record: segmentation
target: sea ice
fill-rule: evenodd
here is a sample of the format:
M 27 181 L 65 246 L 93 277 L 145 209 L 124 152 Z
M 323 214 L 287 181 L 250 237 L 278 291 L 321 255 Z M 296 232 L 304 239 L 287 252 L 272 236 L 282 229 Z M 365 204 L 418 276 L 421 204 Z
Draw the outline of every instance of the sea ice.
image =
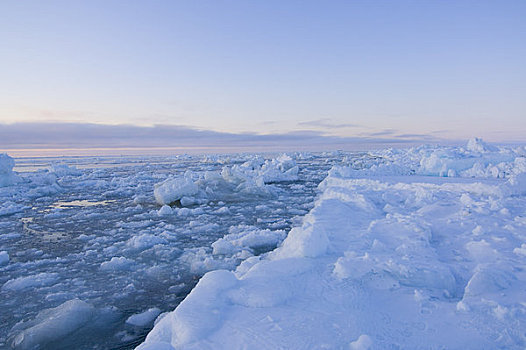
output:
M 198 186 L 191 180 L 191 175 L 188 171 L 183 177 L 174 178 L 166 180 L 160 184 L 156 185 L 154 192 L 155 198 L 158 204 L 163 205 L 170 204 L 186 196 L 192 196 L 198 193 Z
M 172 208 L 168 205 L 166 205 L 166 204 L 162 206 L 161 209 L 158 210 L 158 215 L 162 216 L 165 215 L 169 215 L 173 213 L 173 212 Z
M 17 324 L 11 331 L 9 342 L 12 348 L 19 350 L 39 349 L 48 347 L 58 340 L 63 341 L 68 338 L 69 348 L 74 347 L 76 342 L 83 337 L 92 337 L 97 332 L 102 332 L 102 327 L 115 320 L 115 311 L 111 309 L 97 309 L 90 304 L 78 299 L 72 299 L 54 308 L 47 309 L 43 310 L 32 320 Z
M 56 283 L 59 279 L 59 275 L 56 273 L 49 273 L 43 272 L 38 274 L 21 277 L 14 279 L 9 280 L 2 286 L 1 290 L 12 291 L 19 291 L 25 289 L 36 287 L 48 286 Z
M 206 203 L 212 201 L 244 201 L 248 195 L 253 198 L 262 197 L 266 198 L 274 196 L 274 191 L 272 187 L 266 184 L 281 182 L 296 181 L 298 177 L 299 168 L 290 156 L 284 154 L 276 158 L 262 162 L 261 158 L 255 157 L 239 165 L 224 166 L 220 172 L 208 171 L 200 175 L 186 171 L 183 176 L 169 178 L 155 186 L 154 195 L 158 204 L 162 205 L 178 203 L 183 206 L 187 206 Z
M 16 349 L 34 349 L 43 347 L 53 341 L 64 337 L 88 323 L 94 314 L 94 307 L 78 299 L 74 299 L 66 302 L 58 307 L 41 311 L 34 320 L 26 324 L 18 325 L 17 328 L 27 327 L 13 338 L 11 342 L 11 346 Z
M 474 349 L 489 348 L 523 349 L 526 345 L 526 307 L 523 302 L 526 280 L 524 256 L 526 236 L 526 200 L 523 189 L 523 154 L 512 149 L 492 146 L 473 138 L 466 147 L 419 147 L 406 150 L 382 150 L 357 158 L 349 158 L 348 163 L 333 167 L 328 176 L 319 186 L 320 194 L 315 205 L 274 251 L 246 260 L 233 271 L 215 271 L 207 273 L 183 302 L 155 326 L 139 349 L 244 349 L 284 348 L 291 349 L 322 348 L 378 349 L 393 348 L 416 349 L 424 347 Z M 214 254 L 231 254 L 251 244 L 241 242 L 248 230 L 230 233 L 212 244 Z
M 0 266 L 8 264 L 9 260 L 9 256 L 7 252 L 5 251 L 0 251 Z
M 138 331 L 125 322 L 129 317 L 154 307 L 166 312 L 178 305 L 205 272 L 222 268 L 233 269 L 245 260 L 271 250 L 282 241 L 298 215 L 310 209 L 316 186 L 330 166 L 323 157 L 313 157 L 309 161 L 285 160 L 283 170 L 294 164 L 303 169 L 295 183 L 277 182 L 272 185 L 265 184 L 260 174 L 261 168 L 267 161 L 277 166 L 282 163 L 261 155 L 219 155 L 207 158 L 187 156 L 147 157 L 105 157 L 29 158 L 17 159 L 17 173 L 12 172 L 13 160 L 6 156 L 2 158 L 2 178 L 17 179 L 0 188 L 0 249 L 2 262 L 0 266 L 0 348 L 7 347 L 7 333 L 11 339 L 24 330 L 14 325 L 35 318 L 40 311 L 58 306 L 70 299 L 78 298 L 98 309 L 115 307 L 121 311 L 96 331 L 97 337 L 81 336 L 73 346 L 78 349 L 109 348 L 129 348 L 139 341 L 151 324 Z M 184 192 L 179 202 L 190 207 L 159 206 L 154 195 L 155 185 L 184 177 L 198 187 L 198 193 Z M 80 330 L 45 344 L 41 348 L 71 348 L 71 341 Z M 233 242 L 234 249 L 228 254 L 214 254 L 212 243 L 223 238 Z
M 349 346 L 350 350 L 366 350 L 370 349 L 373 343 L 371 339 L 368 335 L 363 334 L 355 341 L 351 342 Z
M 161 312 L 161 310 L 157 308 L 151 308 L 139 314 L 135 314 L 129 317 L 126 321 L 126 323 L 135 326 L 139 327 L 143 327 L 148 326 L 148 325 L 153 323 L 154 321 Z
M 133 260 L 125 258 L 126 257 L 114 257 L 109 261 L 104 262 L 100 265 L 100 269 L 104 271 L 124 271 L 132 269 L 134 262 Z
M 152 234 L 144 233 L 142 234 L 136 235 L 129 239 L 126 245 L 133 249 L 140 250 L 144 250 L 152 247 L 159 244 L 168 244 L 167 240 L 161 237 Z
M 82 174 L 82 172 L 75 167 L 64 163 L 53 163 L 48 169 L 49 172 L 54 174 L 60 177 L 69 176 L 78 176 Z
M 241 225 L 243 226 L 232 227 L 229 229 L 229 233 L 212 244 L 213 254 L 233 255 L 235 253 L 247 248 L 254 250 L 265 248 L 274 248 L 286 238 L 286 233 L 282 230 L 261 230 L 251 226 Z
M 475 139 L 463 147 L 420 146 L 407 149 L 386 149 L 361 153 L 329 152 L 322 154 L 297 153 L 270 158 L 256 155 L 179 156 L 138 158 L 95 158 L 17 159 L 17 170 L 37 164 L 35 171 L 14 173 L 11 160 L 3 156 L 1 179 L 9 178 L 9 185 L 0 187 L 0 253 L 0 305 L 0 348 L 13 344 L 13 339 L 22 339 L 21 348 L 33 333 L 42 348 L 128 348 L 139 342 L 158 311 L 176 310 L 162 315 L 141 348 L 155 349 L 250 348 L 410 348 L 435 347 L 472 349 L 487 348 L 523 349 L 526 344 L 524 307 L 526 238 L 525 187 L 526 160 L 524 147 L 496 147 Z M 81 323 L 57 324 L 63 331 L 52 332 L 41 315 L 55 315 L 62 321 L 78 312 Z
M 5 186 L 11 185 L 17 182 L 19 179 L 16 174 L 12 170 L 15 164 L 14 159 L 9 156 L 5 153 L 0 153 L 0 187 Z

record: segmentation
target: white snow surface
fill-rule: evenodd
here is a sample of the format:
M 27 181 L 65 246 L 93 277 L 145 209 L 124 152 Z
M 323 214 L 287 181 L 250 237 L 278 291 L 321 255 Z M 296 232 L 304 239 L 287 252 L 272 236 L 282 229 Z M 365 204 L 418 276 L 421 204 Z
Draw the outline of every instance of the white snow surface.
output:
M 384 150 L 349 159 L 331 170 L 328 177 L 319 185 L 320 194 L 313 208 L 274 251 L 247 259 L 234 270 L 218 270 L 207 273 L 179 306 L 158 322 L 138 349 L 442 349 L 524 349 L 526 345 L 526 186 L 524 148 L 501 148 L 489 146 L 479 139 L 472 139 L 466 147 L 420 147 L 407 150 Z M 232 232 L 212 245 L 218 253 L 235 253 L 237 244 L 245 236 Z

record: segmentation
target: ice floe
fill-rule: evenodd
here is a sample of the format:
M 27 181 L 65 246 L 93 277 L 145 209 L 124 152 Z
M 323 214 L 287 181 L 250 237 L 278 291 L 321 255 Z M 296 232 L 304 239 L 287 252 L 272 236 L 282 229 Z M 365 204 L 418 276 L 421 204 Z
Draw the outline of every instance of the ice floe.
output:
M 0 187 L 5 186 L 11 185 L 19 181 L 19 179 L 13 170 L 15 163 L 14 159 L 4 153 L 0 153 Z
M 139 314 L 135 314 L 129 317 L 126 321 L 126 323 L 135 326 L 140 327 L 144 327 L 150 324 L 152 324 L 157 317 L 161 312 L 161 310 L 157 308 L 151 308 Z
M 18 324 L 10 331 L 15 334 L 11 336 L 9 342 L 12 348 L 21 349 L 38 349 L 48 347 L 53 347 L 54 342 L 60 340 L 73 348 L 80 338 L 85 337 L 92 337 L 95 333 L 103 331 L 104 325 L 115 320 L 115 310 L 111 309 L 96 309 L 91 305 L 78 299 L 72 299 L 54 308 L 46 309 L 42 311 L 33 319 L 29 321 Z

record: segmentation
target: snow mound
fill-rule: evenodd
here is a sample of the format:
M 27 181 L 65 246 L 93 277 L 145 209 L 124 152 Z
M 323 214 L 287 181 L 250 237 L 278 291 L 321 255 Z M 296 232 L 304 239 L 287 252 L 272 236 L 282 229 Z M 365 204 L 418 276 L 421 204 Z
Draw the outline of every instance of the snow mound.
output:
M 232 272 L 221 270 L 207 273 L 198 283 L 199 288 L 195 288 L 177 308 L 177 312 L 173 312 L 165 316 L 154 328 L 147 336 L 147 342 L 157 342 L 166 348 L 166 343 L 171 344 L 176 347 L 191 343 L 203 339 L 208 335 L 221 326 L 221 322 L 225 316 L 221 309 L 221 305 L 225 303 L 226 297 L 222 292 L 233 287 L 238 281 Z M 139 346 L 138 349 L 143 349 L 147 346 Z M 209 310 L 215 310 L 210 313 Z

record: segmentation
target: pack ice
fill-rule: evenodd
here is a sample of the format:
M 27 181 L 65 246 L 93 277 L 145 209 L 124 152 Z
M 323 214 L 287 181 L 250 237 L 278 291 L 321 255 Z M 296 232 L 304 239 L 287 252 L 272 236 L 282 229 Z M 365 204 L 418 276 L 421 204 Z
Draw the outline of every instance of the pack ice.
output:
M 523 349 L 526 345 L 526 153 L 524 147 L 494 147 L 474 138 L 464 147 L 420 147 L 403 150 L 388 149 L 348 158 L 333 168 L 319 186 L 319 194 L 314 206 L 298 226 L 293 228 L 275 250 L 265 254 L 248 258 L 234 270 L 217 270 L 206 273 L 187 297 L 174 311 L 160 316 L 139 350 L 166 349 Z M 214 250 L 235 251 L 243 238 L 241 232 L 234 231 L 214 245 Z M 202 189 L 189 186 L 193 196 Z M 188 187 L 181 180 L 179 189 Z
M 243 261 L 274 249 L 286 237 L 286 233 L 312 206 L 317 184 L 322 180 L 335 157 L 305 154 L 279 155 L 260 155 L 248 154 L 193 156 L 188 155 L 109 157 L 41 157 L 16 159 L 2 153 L 0 157 L 0 349 L 131 349 L 140 344 L 160 314 L 174 309 L 206 272 L 219 269 L 233 270 Z
M 264 185 L 275 182 L 290 181 L 297 180 L 299 168 L 291 157 L 287 155 L 282 155 L 277 158 L 265 161 L 258 157 L 231 167 L 223 167 L 221 172 L 208 171 L 201 175 L 187 171 L 183 176 L 171 177 L 155 186 L 154 194 L 157 202 L 162 205 L 177 203 L 185 206 L 205 203 L 215 200 L 227 200 L 246 198 L 252 199 L 256 197 L 267 198 L 272 197 L 272 188 Z

